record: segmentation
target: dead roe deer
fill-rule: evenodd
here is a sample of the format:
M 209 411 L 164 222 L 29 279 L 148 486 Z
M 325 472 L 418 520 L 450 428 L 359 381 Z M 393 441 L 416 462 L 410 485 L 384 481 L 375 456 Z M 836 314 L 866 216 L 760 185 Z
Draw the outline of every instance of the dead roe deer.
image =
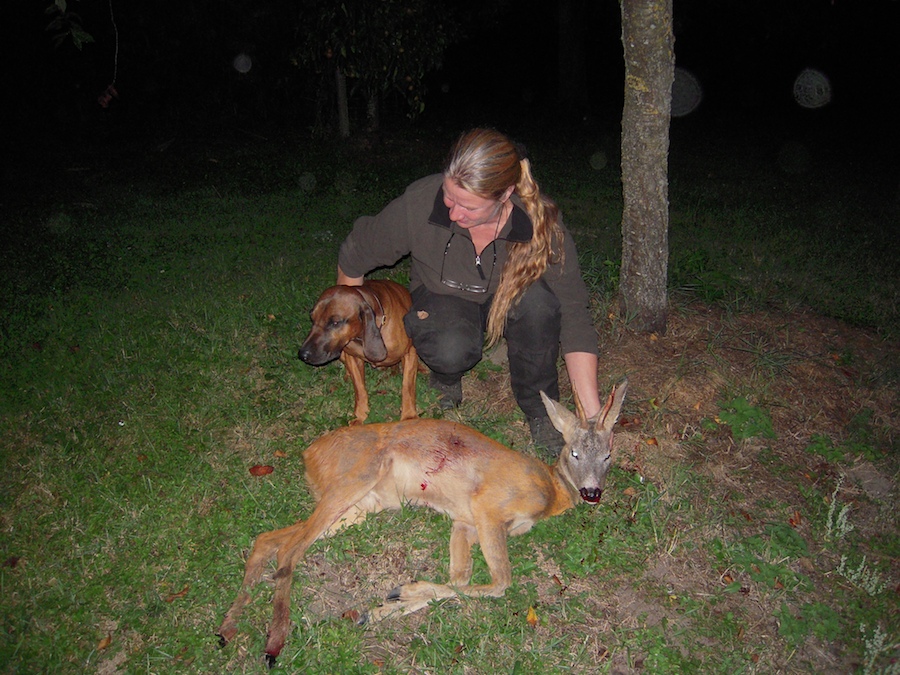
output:
M 510 449 L 472 429 L 452 421 L 423 419 L 340 428 L 317 439 L 303 454 L 307 480 L 318 505 L 308 519 L 258 536 L 246 564 L 242 587 L 217 632 L 223 646 L 237 634 L 237 621 L 268 561 L 277 556 L 273 616 L 265 649 L 269 665 L 274 665 L 290 630 L 289 599 L 294 568 L 317 539 L 365 519 L 366 514 L 409 505 L 425 505 L 452 518 L 449 585 L 417 581 L 396 587 L 384 602 L 361 620 L 376 621 L 398 612 L 404 614 L 419 610 L 432 601 L 457 595 L 501 597 L 512 580 L 506 538 L 527 532 L 535 522 L 564 512 L 580 502 L 599 503 L 611 462 L 613 430 L 626 393 L 627 380 L 611 391 L 604 408 L 592 419 L 586 419 L 576 399 L 578 416 L 541 393 L 552 422 L 564 437 L 565 447 L 554 467 Z M 479 542 L 490 572 L 491 584 L 470 585 L 473 566 L 470 548 Z

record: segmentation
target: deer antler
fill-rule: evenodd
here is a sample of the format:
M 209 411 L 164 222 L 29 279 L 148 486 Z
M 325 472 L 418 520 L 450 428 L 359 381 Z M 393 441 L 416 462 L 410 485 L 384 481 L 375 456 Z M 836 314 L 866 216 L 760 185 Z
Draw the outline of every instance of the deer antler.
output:
M 583 424 L 587 422 L 588 420 L 584 409 L 574 385 L 572 389 L 574 403 L 576 411 L 579 421 Z

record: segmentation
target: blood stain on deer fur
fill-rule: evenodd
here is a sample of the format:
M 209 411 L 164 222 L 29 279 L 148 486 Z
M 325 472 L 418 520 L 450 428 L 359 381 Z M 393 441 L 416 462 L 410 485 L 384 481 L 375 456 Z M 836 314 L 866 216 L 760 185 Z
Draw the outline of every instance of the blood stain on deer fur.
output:
M 451 461 L 446 451 L 442 448 L 433 448 L 433 459 L 436 460 L 436 466 L 432 466 L 425 470 L 425 474 L 430 476 L 439 473 L 445 469 L 447 464 Z

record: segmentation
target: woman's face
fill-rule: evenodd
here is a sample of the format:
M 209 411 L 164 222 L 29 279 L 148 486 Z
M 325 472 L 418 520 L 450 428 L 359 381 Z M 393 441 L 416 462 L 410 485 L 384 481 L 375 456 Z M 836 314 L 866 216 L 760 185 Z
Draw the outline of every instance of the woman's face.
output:
M 467 191 L 445 176 L 443 182 L 444 204 L 449 210 L 449 218 L 465 229 L 473 228 L 495 220 L 499 214 L 504 202 L 509 198 L 506 194 L 504 199 L 498 200 L 486 199 L 475 195 Z

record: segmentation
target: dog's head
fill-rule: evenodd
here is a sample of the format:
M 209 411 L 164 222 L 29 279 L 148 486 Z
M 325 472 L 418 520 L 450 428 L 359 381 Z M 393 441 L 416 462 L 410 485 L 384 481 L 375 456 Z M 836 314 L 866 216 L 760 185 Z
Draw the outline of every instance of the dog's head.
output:
M 375 364 L 386 358 L 387 350 L 376 321 L 374 310 L 359 287 L 349 286 L 335 286 L 325 290 L 311 311 L 312 329 L 299 350 L 298 357 L 309 365 L 320 366 L 338 358 L 348 343 L 354 340 L 361 341 L 365 359 Z

